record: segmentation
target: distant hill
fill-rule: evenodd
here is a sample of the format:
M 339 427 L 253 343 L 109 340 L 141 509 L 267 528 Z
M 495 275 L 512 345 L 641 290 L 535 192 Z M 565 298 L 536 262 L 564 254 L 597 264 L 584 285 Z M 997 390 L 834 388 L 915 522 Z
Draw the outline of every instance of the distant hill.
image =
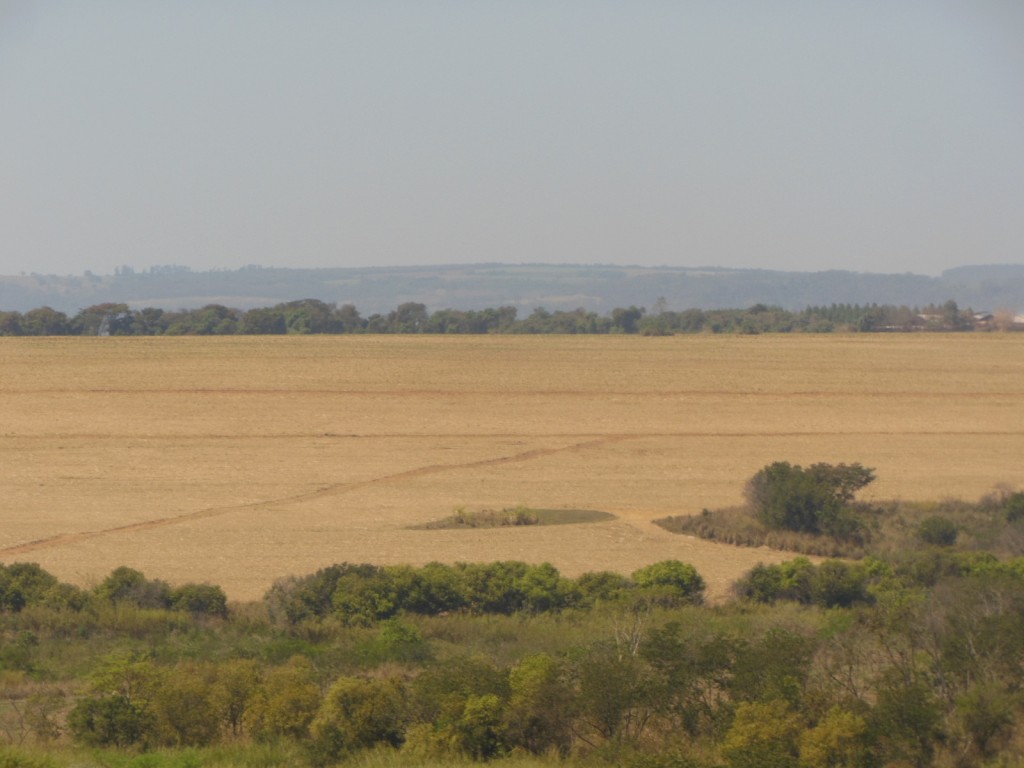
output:
M 797 310 L 816 305 L 869 303 L 919 306 L 954 299 L 960 306 L 992 311 L 1002 309 L 1024 312 L 1024 265 L 966 266 L 948 270 L 940 277 L 905 274 L 858 273 L 845 271 L 793 272 L 706 267 L 686 268 L 652 268 L 604 265 L 520 265 L 482 264 L 416 267 L 301 269 L 249 267 L 237 270 L 195 271 L 182 267 L 157 267 L 140 273 L 125 269 L 114 275 L 53 276 L 36 274 L 0 277 L 0 310 L 25 311 L 45 305 L 70 314 L 92 305 L 107 302 L 127 303 L 134 308 L 190 309 L 214 303 L 244 310 L 308 297 L 339 305 L 352 302 L 364 315 L 386 312 L 405 302 L 423 303 L 432 311 L 447 308 L 468 310 L 511 305 L 524 312 L 542 306 L 550 310 L 583 308 L 600 313 L 631 305 L 651 307 L 663 296 L 666 309 L 744 308 L 759 303 Z

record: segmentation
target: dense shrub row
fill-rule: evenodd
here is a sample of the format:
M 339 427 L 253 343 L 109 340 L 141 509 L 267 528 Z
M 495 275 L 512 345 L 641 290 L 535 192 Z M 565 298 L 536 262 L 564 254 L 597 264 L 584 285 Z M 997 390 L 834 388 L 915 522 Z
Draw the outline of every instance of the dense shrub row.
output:
M 28 606 L 40 606 L 48 608 L 81 611 L 101 603 L 126 604 L 141 608 L 164 609 L 224 617 L 227 612 L 227 598 L 219 586 L 207 584 L 186 584 L 173 588 L 161 580 L 149 580 L 139 571 L 123 566 L 116 569 L 92 591 L 87 591 L 69 584 L 63 583 L 34 563 L 15 563 L 8 566 L 0 562 L 0 610 L 16 612 Z
M 305 577 L 278 580 L 265 598 L 272 615 L 294 624 L 313 618 L 333 617 L 345 624 L 365 625 L 403 613 L 437 615 L 460 611 L 481 614 L 535 613 L 590 606 L 599 600 L 612 600 L 630 594 L 670 605 L 702 602 L 705 584 L 693 567 L 675 560 L 656 563 L 636 571 L 630 579 L 608 572 L 587 573 L 575 580 L 561 576 L 551 564 L 530 565 L 516 560 L 488 563 L 429 564 L 420 568 L 409 566 L 377 566 L 366 564 L 337 564 Z
M 826 562 L 816 566 L 804 559 L 754 570 L 737 585 L 738 602 L 712 608 L 699 605 L 693 570 L 671 560 L 640 570 L 629 579 L 602 572 L 567 581 L 549 567 L 509 563 L 388 569 L 344 564 L 276 585 L 261 604 L 195 614 L 173 609 L 178 591 L 123 567 L 88 592 L 64 586 L 36 565 L 16 564 L 3 567 L 4 594 L 23 596 L 0 609 L 0 740 L 44 743 L 56 755 L 68 740 L 87 747 L 133 751 L 212 748 L 216 744 L 293 745 L 276 764 L 334 765 L 370 749 L 393 751 L 396 765 L 532 754 L 545 761 L 584 759 L 621 765 L 708 768 L 854 766 L 1009 765 L 1024 756 L 1013 736 L 1024 719 L 1020 696 L 1024 656 L 1024 560 L 1003 562 L 989 556 L 933 548 L 899 561 Z M 470 584 L 496 600 L 492 614 L 454 598 Z M 383 595 L 402 607 L 370 615 L 366 608 Z M 79 758 L 59 765 L 103 765 Z

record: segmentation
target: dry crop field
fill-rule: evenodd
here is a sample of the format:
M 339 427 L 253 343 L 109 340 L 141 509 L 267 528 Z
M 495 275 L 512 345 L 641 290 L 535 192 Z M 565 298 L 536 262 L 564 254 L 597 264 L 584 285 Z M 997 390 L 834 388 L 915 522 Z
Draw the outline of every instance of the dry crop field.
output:
M 123 564 L 171 582 L 212 581 L 237 599 L 258 598 L 275 578 L 345 561 L 384 563 L 510 559 L 551 562 L 569 575 L 602 568 L 628 572 L 658 559 L 679 558 L 695 564 L 715 595 L 755 562 L 786 559 L 781 553 L 733 548 L 666 533 L 650 520 L 740 502 L 744 480 L 768 462 L 861 462 L 878 470 L 867 497 L 908 499 L 975 498 L 1001 484 L 1024 486 L 1024 335 L 969 335 L 578 337 L 422 337 L 410 336 L 0 339 L 0 561 L 36 561 L 65 580 L 88 585 Z M 618 519 L 592 524 L 476 530 L 413 530 L 412 526 L 449 515 L 454 510 L 517 506 L 608 510 Z

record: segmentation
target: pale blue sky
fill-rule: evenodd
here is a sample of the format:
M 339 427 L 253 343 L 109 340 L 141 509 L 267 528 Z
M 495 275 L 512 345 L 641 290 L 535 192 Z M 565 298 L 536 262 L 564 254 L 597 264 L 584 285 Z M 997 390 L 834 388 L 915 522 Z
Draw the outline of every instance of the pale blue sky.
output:
M 303 2 L 0 0 L 0 273 L 110 273 L 119 265 L 183 264 L 198 269 L 252 265 L 309 267 L 507 262 L 594 263 L 936 273 L 960 264 L 1024 262 L 1024 4 L 1016 0 L 863 0 L 638 2 L 589 0 Z

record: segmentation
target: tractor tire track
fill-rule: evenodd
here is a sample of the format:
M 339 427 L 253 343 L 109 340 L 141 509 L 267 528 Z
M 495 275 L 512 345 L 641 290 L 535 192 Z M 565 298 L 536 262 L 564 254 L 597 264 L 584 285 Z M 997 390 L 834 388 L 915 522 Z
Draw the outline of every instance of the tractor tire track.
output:
M 0 557 L 25 554 L 36 551 L 74 544 L 109 535 L 140 532 L 248 510 L 259 510 L 277 506 L 309 502 L 353 492 L 364 488 L 404 481 L 441 473 L 524 462 L 560 453 L 582 451 L 608 444 L 637 438 L 633 435 L 613 435 L 560 447 L 533 449 L 512 455 L 459 463 L 430 465 L 366 480 L 334 484 L 309 492 L 273 499 L 228 506 L 208 508 L 189 513 L 92 531 L 60 534 L 0 549 Z

